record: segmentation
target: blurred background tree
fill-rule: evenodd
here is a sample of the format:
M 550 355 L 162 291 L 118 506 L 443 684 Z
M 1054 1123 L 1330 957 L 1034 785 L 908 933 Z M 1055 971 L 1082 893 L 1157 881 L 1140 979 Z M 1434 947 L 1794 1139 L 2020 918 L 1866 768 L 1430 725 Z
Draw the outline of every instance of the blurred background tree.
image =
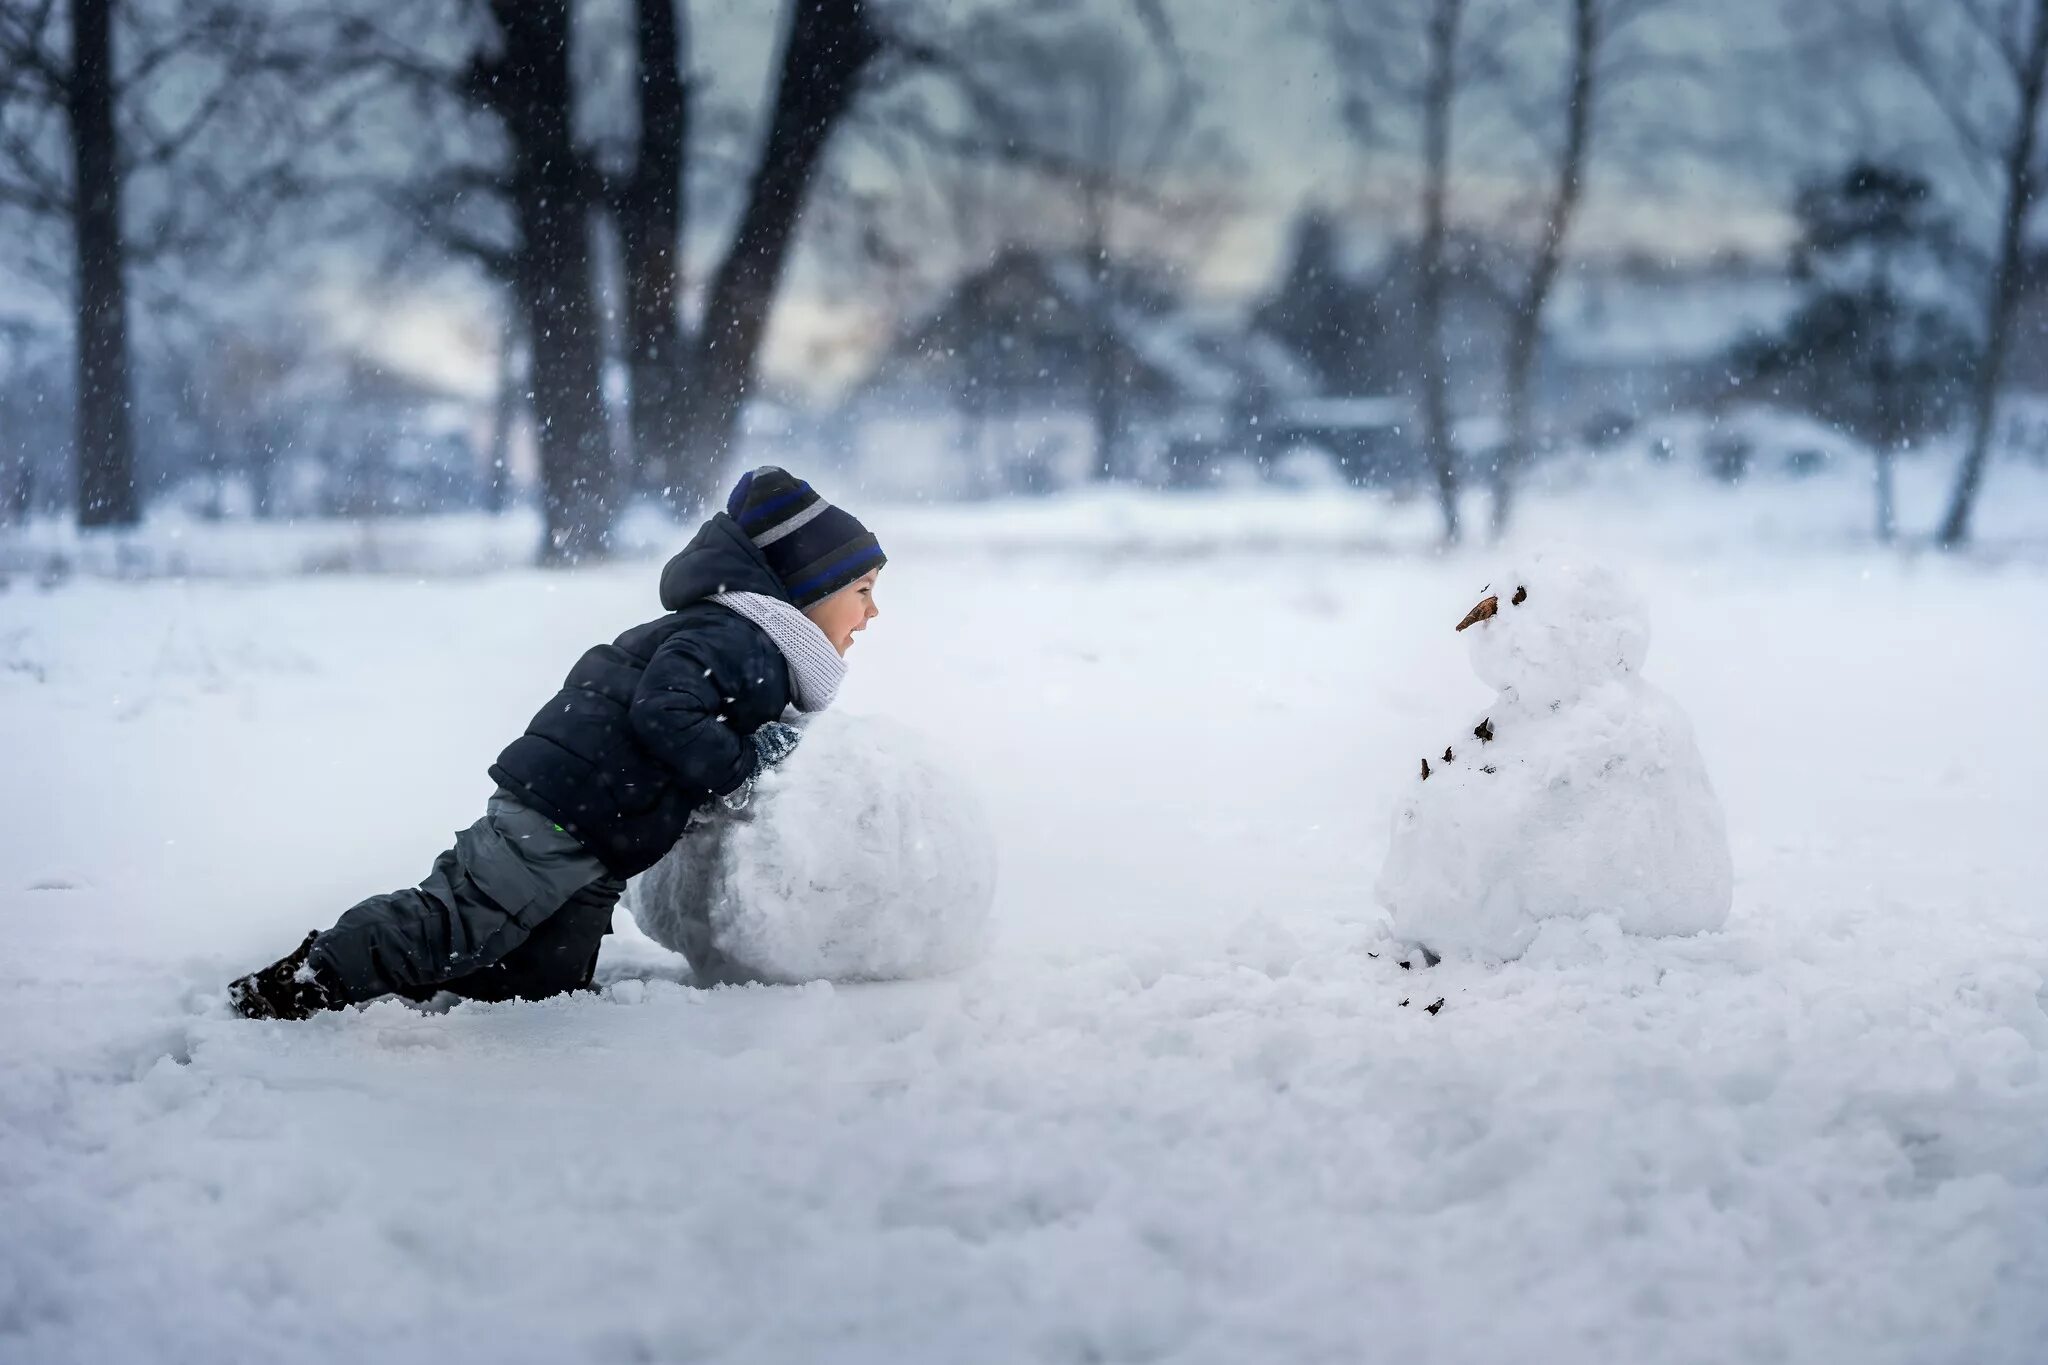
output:
M 1495 535 L 1511 527 L 1519 490 L 1564 462 L 1627 445 L 1676 450 L 1662 428 L 1705 424 L 1687 457 L 1722 477 L 1744 472 L 1760 405 L 1869 450 L 1886 536 L 1914 520 L 1892 477 L 1900 453 L 1955 451 L 1955 478 L 1934 536 L 1959 546 L 1996 460 L 2022 449 L 2048 375 L 2037 207 L 2047 0 L 1793 4 L 1786 0 L 1301 0 L 1269 11 L 1196 0 L 813 0 L 728 8 L 665 0 L 0 0 L 0 516 L 121 529 L 159 505 L 213 518 L 538 511 L 540 557 L 565 564 L 608 552 L 633 505 L 687 518 L 749 459 L 835 464 L 878 489 L 916 496 L 995 496 L 1106 480 L 1165 488 L 1318 476 L 1432 496 L 1445 538 L 1461 535 L 1482 489 Z
M 1865 161 L 1806 189 L 1798 197 L 1799 238 L 1794 251 L 1794 275 L 1801 285 L 1801 303 L 1778 333 L 1746 344 L 1736 358 L 1741 377 L 1767 386 L 1772 398 L 1816 415 L 1865 441 L 1873 455 L 1877 537 L 1890 542 L 1898 531 L 1894 471 L 1896 456 L 1913 442 L 1945 428 L 1960 409 L 1979 360 L 1966 301 L 1956 288 L 1959 248 L 1953 224 L 1940 210 L 1927 179 L 1900 168 Z

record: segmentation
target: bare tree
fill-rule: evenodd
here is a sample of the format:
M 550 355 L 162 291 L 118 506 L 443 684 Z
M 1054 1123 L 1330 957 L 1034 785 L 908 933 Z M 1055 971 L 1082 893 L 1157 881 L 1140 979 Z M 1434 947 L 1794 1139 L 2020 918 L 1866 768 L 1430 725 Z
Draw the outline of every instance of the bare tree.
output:
M 70 66 L 64 82 L 73 157 L 71 212 L 77 257 L 76 324 L 77 328 L 76 447 L 79 522 L 82 526 L 131 525 L 140 520 L 140 500 L 135 478 L 126 293 L 127 279 L 121 214 L 122 167 L 116 144 L 112 0 L 71 0 Z
M 1984 480 L 2005 362 L 2009 353 L 2024 264 L 2025 229 L 2040 189 L 2038 135 L 2048 71 L 2048 0 L 1951 0 L 1934 7 L 1893 0 L 1888 17 L 1896 52 L 1944 116 L 1970 164 L 1990 185 L 1996 203 L 1994 244 L 1982 308 L 1982 347 L 1971 390 L 1965 450 L 1938 537 L 1941 546 L 1953 548 L 1968 542 L 1973 510 Z
M 889 174 L 879 187 L 869 189 L 858 220 L 825 244 L 843 248 L 827 257 L 849 290 L 880 315 L 875 324 L 877 341 L 895 343 L 914 319 L 942 297 L 970 313 L 992 313 L 981 290 L 957 291 L 963 274 L 994 265 L 1003 251 L 1023 245 L 1034 232 L 1058 241 L 1067 228 L 1049 224 L 1044 189 L 1009 156 L 1005 143 L 955 100 L 943 81 L 909 82 L 879 107 L 866 107 L 852 129 Z M 957 418 L 957 445 L 970 496 L 986 496 L 1015 472 L 1017 449 L 1018 386 L 1005 380 L 1025 361 L 1010 346 L 1003 318 L 991 316 L 971 329 L 959 349 L 965 379 L 938 396 L 950 401 Z
M 605 551 L 616 510 L 616 480 L 602 388 L 603 340 L 593 293 L 589 183 L 573 133 L 572 49 L 574 36 L 570 0 L 490 0 L 500 39 L 499 51 L 478 57 L 471 68 L 470 89 L 503 125 L 511 152 L 507 181 L 518 243 L 514 256 L 515 287 L 531 352 L 531 395 L 540 451 L 546 532 L 543 562 L 572 563 Z
M 629 428 L 640 477 L 657 487 L 673 487 L 686 441 L 690 354 L 680 308 L 681 260 L 686 222 L 685 178 L 690 154 L 692 88 L 685 74 L 689 64 L 690 32 L 686 0 L 634 0 L 638 129 L 633 166 L 610 187 L 608 202 L 619 234 L 624 304 L 624 348 L 629 388 Z
M 573 0 L 488 0 L 474 5 L 417 0 L 410 5 L 358 3 L 340 23 L 340 40 L 327 58 L 335 68 L 374 72 L 381 98 L 364 116 L 363 130 L 393 140 L 406 154 L 358 172 L 338 169 L 329 182 L 335 198 L 355 204 L 346 226 L 384 244 L 392 270 L 418 271 L 421 240 L 438 248 L 437 256 L 466 262 L 509 295 L 505 344 L 522 337 L 526 356 L 526 397 L 539 455 L 543 563 L 571 564 L 606 553 L 621 494 L 603 388 L 605 337 L 596 298 L 592 219 L 601 207 L 598 183 L 575 132 L 578 31 Z
M 122 220 L 124 164 L 117 144 L 113 0 L 73 0 L 68 6 L 67 44 L 54 43 L 54 2 L 44 1 L 0 13 L 0 99 L 12 108 L 0 108 L 0 118 L 39 101 L 62 114 L 65 158 L 50 157 L 50 141 L 23 130 L 18 116 L 6 126 L 7 179 L 0 182 L 0 200 L 20 209 L 67 220 L 74 253 L 75 459 L 79 523 L 88 527 L 132 525 L 141 517 L 135 474 L 126 293 L 128 271 Z
M 790 0 L 760 148 L 748 171 L 736 227 L 710 271 L 701 314 L 693 328 L 682 310 L 682 255 L 688 221 L 685 190 L 692 168 L 696 89 L 687 75 L 690 31 L 686 5 L 677 0 L 634 0 L 636 141 L 628 168 L 605 179 L 605 194 L 621 243 L 630 425 L 641 476 L 683 512 L 711 498 L 731 448 L 758 365 L 759 352 L 803 216 L 832 139 L 887 45 L 862 0 Z
M 168 261 L 193 274 L 201 257 L 227 258 L 231 246 L 251 244 L 270 211 L 299 191 L 298 160 L 316 154 L 345 119 L 348 100 L 337 86 L 308 86 L 311 10 L 227 0 L 66 0 L 64 39 L 58 41 L 58 0 L 0 6 L 0 210 L 59 227 L 68 247 L 75 328 L 74 459 L 79 524 L 90 527 L 132 525 L 142 513 L 133 429 L 134 381 L 129 298 L 138 269 Z
M 390 97 L 382 116 L 424 126 L 421 148 L 398 171 L 368 171 L 359 178 L 367 230 L 386 233 L 396 265 L 417 269 L 412 253 L 422 237 L 513 294 L 522 313 L 551 558 L 572 559 L 601 551 L 623 490 L 608 434 L 601 379 L 606 343 L 593 289 L 607 266 L 593 254 L 592 217 L 604 212 L 617 229 L 622 324 L 617 342 L 628 380 L 626 423 L 642 485 L 663 488 L 679 510 L 708 499 L 729 451 L 807 198 L 829 143 L 883 45 L 862 0 L 790 0 L 759 154 L 750 161 L 736 226 L 711 271 L 698 325 L 686 320 L 683 260 L 690 224 L 686 187 L 704 156 L 697 85 L 687 73 L 691 29 L 682 0 L 632 0 L 629 33 L 633 134 L 573 138 L 578 122 L 608 123 L 588 81 L 591 63 L 579 61 L 577 0 L 489 0 L 489 28 L 479 33 L 448 0 L 414 0 L 404 14 L 359 0 L 336 63 L 380 71 Z M 450 53 L 481 51 L 466 67 Z
M 1498 538 L 1511 521 L 1515 486 L 1534 448 L 1534 376 L 1541 349 L 1545 311 L 1567 256 L 1567 243 L 1583 198 L 1596 153 L 1596 137 L 1618 155 L 1622 132 L 1638 151 L 1662 141 L 1654 120 L 1634 113 L 1628 129 L 1607 129 L 1604 102 L 1628 86 L 1652 77 L 1665 82 L 1667 90 L 1691 76 L 1691 62 L 1649 44 L 1627 42 L 1631 30 L 1670 6 L 1666 0 L 1556 0 L 1568 21 L 1563 80 L 1554 109 L 1522 108 L 1512 99 L 1509 106 L 1522 126 L 1554 126 L 1557 130 L 1536 217 L 1538 231 L 1520 285 L 1514 290 L 1504 357 L 1505 438 L 1492 469 L 1492 533 Z M 1508 72 L 1505 81 L 1514 84 L 1524 73 Z
M 32 505 L 34 465 L 33 442 L 26 429 L 31 426 L 26 363 L 35 332 L 27 322 L 0 314 L 0 525 L 19 524 L 27 519 Z
M 1735 384 L 1766 384 L 1774 402 L 1788 402 L 1867 443 L 1874 460 L 1875 530 L 1880 542 L 1892 542 L 1897 528 L 1894 465 L 1902 450 L 1951 421 L 1963 381 L 1975 365 L 1975 343 L 1968 312 L 1949 284 L 1956 258 L 1956 237 L 1929 180 L 1912 171 L 1860 157 L 1835 174 L 1802 187 L 1793 209 L 1801 231 L 1793 249 L 1793 276 L 1803 294 L 1798 308 L 1776 333 L 1744 341 L 1729 358 Z
M 884 52 L 884 43 L 861 0 L 796 0 L 782 50 L 764 145 L 748 182 L 744 207 L 730 243 L 711 276 L 696 339 L 686 443 L 691 468 L 675 482 L 678 504 L 693 507 L 709 500 L 733 443 L 740 414 L 754 379 L 760 347 L 785 270 L 807 196 L 833 134 L 846 115 L 872 62 Z
M 1506 438 L 1492 471 L 1492 531 L 1498 538 L 1509 524 L 1514 486 L 1532 446 L 1532 378 L 1540 344 L 1543 314 L 1564 257 L 1565 242 L 1582 195 L 1586 165 L 1591 148 L 1597 64 L 1606 16 L 1601 0 L 1569 0 L 1571 15 L 1569 72 L 1563 98 L 1564 131 L 1558 149 L 1553 178 L 1541 217 L 1540 238 L 1512 312 L 1505 355 Z
M 526 374 L 523 331 L 517 310 L 508 310 L 501 328 L 491 416 L 485 443 L 485 509 L 495 514 L 504 512 L 510 500 L 513 435 L 525 408 Z
M 1458 456 L 1451 429 L 1450 362 L 1444 330 L 1454 122 L 1461 86 L 1466 76 L 1468 0 L 1324 0 L 1325 26 L 1343 83 L 1344 125 L 1361 146 L 1383 147 L 1390 137 L 1413 133 L 1419 168 L 1419 217 L 1415 279 L 1416 348 L 1414 368 L 1418 392 L 1421 446 L 1435 477 L 1446 541 L 1460 537 Z
M 1230 149 L 1203 116 L 1203 96 L 1163 6 L 1155 0 L 1106 0 L 1091 6 L 1051 3 L 1023 4 L 978 16 L 952 33 L 927 40 L 919 51 L 962 97 L 962 119 L 949 124 L 924 119 L 915 136 L 965 166 L 1001 165 L 1060 195 L 1073 243 L 1087 272 L 1086 307 L 1093 336 L 1088 348 L 1087 393 L 1098 477 L 1117 480 L 1133 474 L 1124 428 L 1124 383 L 1115 328 L 1127 302 L 1118 262 L 1192 254 L 1191 244 L 1209 239 L 1225 212 L 1228 198 L 1214 188 L 1230 166 Z M 954 178 L 967 197 L 988 198 L 970 174 Z M 1027 229 L 1012 222 L 1001 246 L 1025 237 Z M 1058 220 L 1042 207 L 1034 213 L 1040 225 Z

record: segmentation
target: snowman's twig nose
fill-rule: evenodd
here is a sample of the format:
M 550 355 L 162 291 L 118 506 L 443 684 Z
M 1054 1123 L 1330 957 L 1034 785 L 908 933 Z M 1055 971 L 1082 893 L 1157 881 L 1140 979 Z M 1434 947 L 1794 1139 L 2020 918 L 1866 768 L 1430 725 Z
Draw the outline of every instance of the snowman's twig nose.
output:
M 1457 624 L 1456 631 L 1461 632 L 1478 622 L 1491 618 L 1497 613 L 1499 600 L 1497 594 L 1483 599 Z

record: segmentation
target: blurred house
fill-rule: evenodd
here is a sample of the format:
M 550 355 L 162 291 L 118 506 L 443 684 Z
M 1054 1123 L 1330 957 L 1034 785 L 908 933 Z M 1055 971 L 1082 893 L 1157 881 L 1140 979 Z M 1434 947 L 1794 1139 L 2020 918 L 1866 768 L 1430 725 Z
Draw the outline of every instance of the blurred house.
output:
M 305 350 L 240 338 L 174 368 L 155 366 L 144 382 L 160 392 L 152 406 L 165 415 L 148 433 L 144 459 L 171 504 L 205 519 L 392 516 L 435 513 L 493 506 L 494 482 L 482 452 L 488 447 L 488 405 L 355 354 Z
M 1414 407 L 1406 398 L 1391 396 L 1337 396 L 1296 398 L 1273 404 L 1257 416 L 1256 441 L 1265 470 L 1278 470 L 1297 463 L 1301 454 L 1311 454 L 1326 462 L 1337 476 L 1354 487 L 1411 487 L 1427 473 L 1414 438 Z
M 1251 327 L 1287 347 L 1314 375 L 1324 397 L 1377 397 L 1412 393 L 1415 383 L 1416 332 L 1422 272 L 1415 242 L 1354 240 L 1323 213 L 1309 212 L 1296 227 L 1291 249 L 1272 290 L 1252 311 Z M 1452 232 L 1445 246 L 1443 324 L 1454 407 L 1464 412 L 1484 408 L 1498 392 L 1502 368 L 1501 352 L 1509 313 L 1512 264 L 1498 247 L 1477 235 Z
M 479 430 L 484 416 L 473 399 L 417 375 L 405 374 L 354 356 L 343 363 L 333 397 L 332 417 L 320 437 L 317 463 L 325 473 L 320 494 L 328 512 L 345 515 L 428 513 L 484 506 L 490 499 L 490 474 L 479 454 Z
M 1799 304 L 1798 290 L 1783 263 L 1736 257 L 1684 265 L 1627 258 L 1583 263 L 1561 275 L 1547 309 L 1539 386 L 1552 425 L 1576 436 L 1694 407 L 1712 406 L 1729 387 L 1728 358 L 1739 343 L 1780 329 Z
M 1735 342 L 1782 324 L 1798 300 L 1784 263 L 1733 259 L 1688 264 L 1631 257 L 1570 262 L 1549 299 L 1536 378 L 1540 440 L 1600 442 L 1648 418 L 1714 402 L 1726 388 L 1725 359 Z M 1417 298 L 1422 272 L 1413 241 L 1377 242 L 1347 231 L 1323 212 L 1304 213 L 1274 287 L 1252 312 L 1252 327 L 1286 346 L 1317 378 L 1322 406 L 1296 415 L 1344 416 L 1374 451 L 1364 466 L 1340 449 L 1341 428 L 1318 435 L 1297 419 L 1289 427 L 1301 439 L 1329 450 L 1355 481 L 1402 483 L 1422 475 L 1411 440 L 1403 440 L 1404 407 L 1415 392 Z M 1510 249 L 1471 233 L 1453 233 L 1445 251 L 1444 337 L 1457 442 L 1468 465 L 1484 466 L 1498 442 L 1505 401 L 1505 341 L 1525 265 Z
M 1347 230 L 1326 214 L 1313 210 L 1303 215 L 1275 285 L 1251 312 L 1251 329 L 1284 345 L 1317 379 L 1314 397 L 1279 406 L 1260 423 L 1265 445 L 1319 451 L 1347 483 L 1409 489 L 1430 476 L 1415 434 L 1415 398 L 1419 390 L 1417 324 L 1423 274 L 1418 245 L 1411 240 L 1378 241 Z M 1514 264 L 1497 245 L 1475 234 L 1453 232 L 1445 245 L 1442 322 L 1456 440 L 1468 464 L 1481 465 L 1497 443 Z
M 1150 483 L 1185 484 L 1206 482 L 1219 462 L 1238 453 L 1252 416 L 1278 402 L 1312 395 L 1315 378 L 1282 344 L 1245 328 L 1240 318 L 1194 310 L 1159 281 L 1125 265 L 1099 271 L 1078 256 L 1014 248 L 956 283 L 933 310 L 893 343 L 847 402 L 849 440 L 866 483 L 902 492 L 950 489 L 970 496 L 1038 492 L 1100 477 L 1107 467 Z

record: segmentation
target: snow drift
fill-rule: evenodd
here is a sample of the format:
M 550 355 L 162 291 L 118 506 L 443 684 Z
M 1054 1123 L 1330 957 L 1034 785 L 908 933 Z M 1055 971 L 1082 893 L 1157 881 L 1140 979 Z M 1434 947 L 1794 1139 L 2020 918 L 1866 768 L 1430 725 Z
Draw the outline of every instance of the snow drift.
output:
M 1648 612 L 1614 575 L 1594 567 L 1540 558 L 1497 577 L 1458 630 L 1467 633 L 1473 669 L 1499 696 L 1474 725 L 1425 753 L 1409 795 L 1398 804 L 1377 895 L 1397 937 L 1441 953 L 1508 960 L 1524 953 L 1545 922 L 1609 915 L 1627 932 L 1656 935 L 1687 934 L 1719 928 L 1732 901 L 1732 867 L 1724 820 L 1685 715 L 1673 701 L 1640 678 L 1650 635 Z
M 699 980 L 779 982 L 915 978 L 952 971 L 975 959 L 985 942 L 997 866 L 990 825 L 975 794 L 918 733 L 893 721 L 827 712 L 808 723 L 798 749 L 784 765 L 762 776 L 747 810 L 703 816 L 664 859 L 634 882 L 629 905 L 647 936 L 687 956 Z

